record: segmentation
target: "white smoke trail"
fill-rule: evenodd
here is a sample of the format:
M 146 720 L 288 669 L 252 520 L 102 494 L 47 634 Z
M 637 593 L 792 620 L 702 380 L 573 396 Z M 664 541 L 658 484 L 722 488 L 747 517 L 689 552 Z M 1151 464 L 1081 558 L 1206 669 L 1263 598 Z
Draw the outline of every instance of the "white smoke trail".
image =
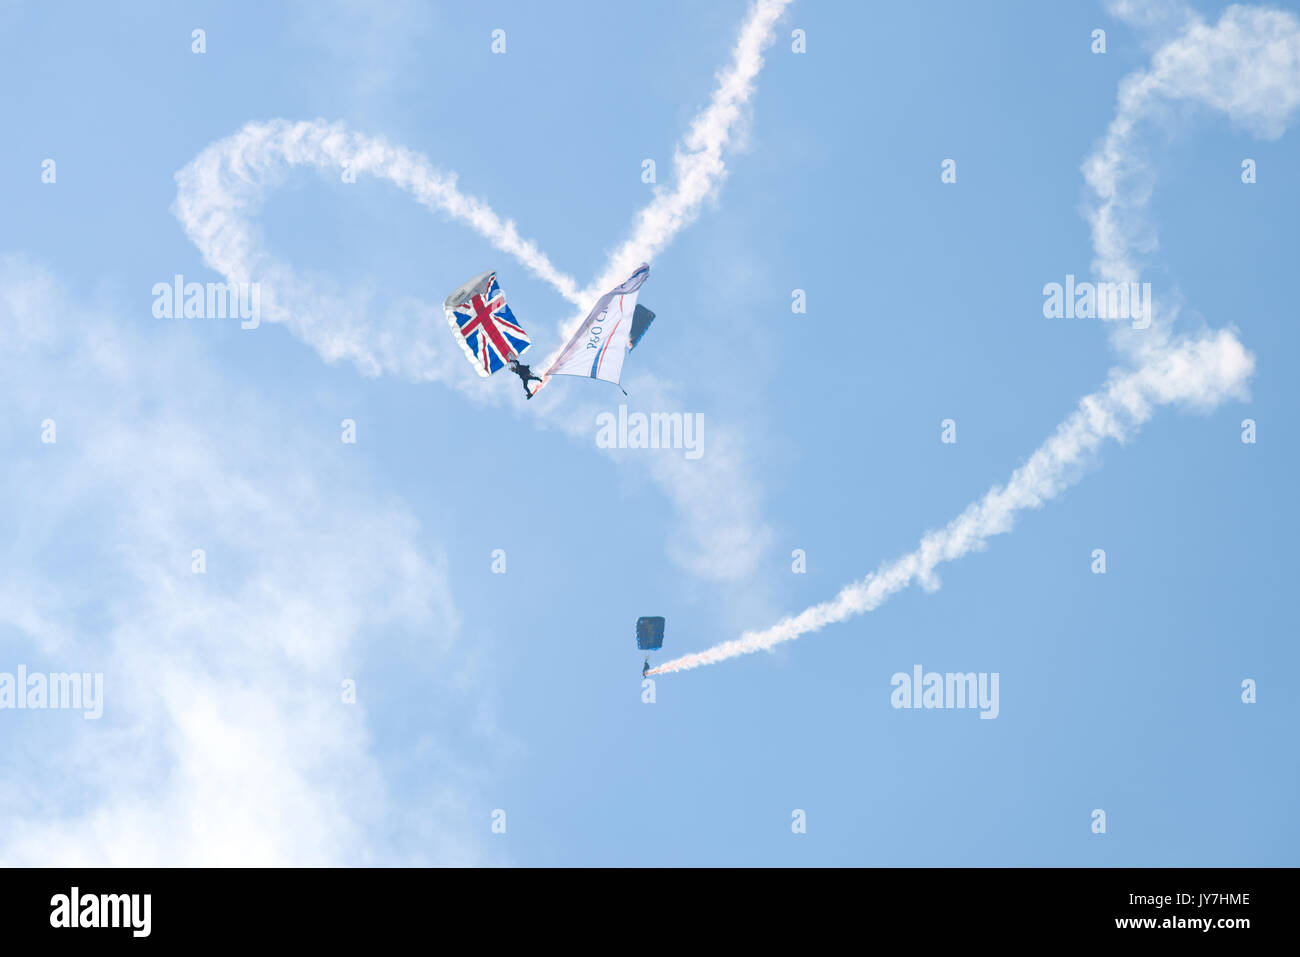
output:
M 533 242 L 522 238 L 512 220 L 503 220 L 487 203 L 459 192 L 456 174 L 439 171 L 421 154 L 346 129 L 341 123 L 328 124 L 321 120 L 294 123 L 284 120 L 250 123 L 233 136 L 210 145 L 176 175 L 180 188 L 175 210 L 187 232 L 205 254 L 220 263 L 231 259 L 240 264 L 240 253 L 247 253 L 247 212 L 263 188 L 260 182 L 279 162 L 290 166 L 311 165 L 329 172 L 347 171 L 390 181 L 429 208 L 439 210 L 469 226 L 498 249 L 509 254 L 571 302 L 582 303 L 575 281 L 555 268 Z M 246 202 L 232 204 L 231 197 Z
M 206 263 L 232 281 L 259 281 L 263 320 L 283 323 L 329 360 L 352 359 L 365 373 L 396 372 L 417 380 L 447 378 L 447 358 L 455 355 L 433 336 L 445 337 L 445 328 L 425 316 L 409 319 L 406 327 L 376 332 L 347 298 L 314 279 L 304 278 L 265 249 L 253 221 L 269 188 L 277 184 L 286 167 L 310 166 L 341 176 L 343 171 L 389 180 L 423 204 L 469 226 L 503 252 L 510 254 L 575 305 L 583 302 L 575 281 L 555 268 L 533 242 L 523 239 L 512 221 L 502 219 L 485 203 L 458 191 L 455 175 L 438 170 L 422 155 L 320 120 L 296 122 L 276 120 L 250 123 L 233 135 L 211 144 L 175 175 L 179 186 L 174 211 L 188 235 L 202 253 Z
M 1095 258 L 1092 267 L 1102 280 L 1124 282 L 1138 279 L 1137 255 L 1157 248 L 1156 237 L 1143 216 L 1153 188 L 1153 175 L 1139 143 L 1144 120 L 1157 114 L 1164 104 L 1183 100 L 1202 104 L 1225 115 L 1252 134 L 1271 140 L 1281 136 L 1300 103 L 1300 21 L 1291 13 L 1263 8 L 1229 7 L 1212 27 L 1191 11 L 1162 2 L 1143 7 L 1122 0 L 1112 6 L 1118 14 L 1146 25 L 1152 21 L 1181 24 L 1181 33 L 1155 51 L 1150 67 L 1127 76 L 1120 82 L 1116 114 L 1098 146 L 1083 164 L 1084 177 L 1100 201 L 1089 217 Z M 1138 364 L 1170 344 L 1177 310 L 1168 306 L 1149 329 L 1140 330 L 1118 325 L 1113 337 L 1122 355 Z
M 654 674 L 682 671 L 771 647 L 879 607 L 890 596 L 915 582 L 933 586 L 935 567 L 982 548 L 989 537 L 1010 531 L 1019 511 L 1039 507 L 1071 485 L 1089 456 L 1105 439 L 1126 440 L 1148 419 L 1156 406 L 1177 402 L 1209 407 L 1240 392 L 1253 370 L 1254 359 L 1233 335 L 1222 331 L 1213 337 L 1184 343 L 1141 369 L 1112 377 L 1105 388 L 1082 399 L 1077 409 L 1005 484 L 994 488 L 941 530 L 925 535 L 915 551 L 882 565 L 876 572 L 845 587 L 833 600 L 809 608 L 770 627 L 670 661 L 648 672 Z
M 636 215 L 631 235 L 612 252 L 601 275 L 584 291 L 583 300 L 589 304 L 626 279 L 641 262 L 653 263 L 657 254 L 667 247 L 678 232 L 695 221 L 704 202 L 715 194 L 727 172 L 723 152 L 733 141 L 764 62 L 763 51 L 773 42 L 775 24 L 792 0 L 757 0 L 749 11 L 734 48 L 730 65 L 720 73 L 709 105 L 694 117 L 688 132 L 674 153 L 674 183 L 670 190 L 657 190 L 654 199 Z M 587 314 L 582 311 L 563 324 L 558 346 L 543 367 L 549 367 Z
M 1231 332 L 1176 338 L 1171 328 L 1176 312 L 1168 307 L 1148 330 L 1118 329 L 1114 336 L 1122 354 L 1139 363 L 1134 370 L 1114 369 L 1105 388 L 1084 398 L 1053 436 L 1002 486 L 993 488 L 942 530 L 925 535 L 916 551 L 881 566 L 875 573 L 845 587 L 833 600 L 811 607 L 772 626 L 670 661 L 648 673 L 659 674 L 682 671 L 771 647 L 878 607 L 893 594 L 915 582 L 935 588 L 934 568 L 984 546 L 989 537 L 1009 531 L 1018 513 L 1053 499 L 1074 481 L 1087 457 L 1107 438 L 1122 440 L 1133 434 L 1158 406 L 1176 402 L 1210 409 L 1226 398 L 1242 395 L 1255 360 Z M 1130 75 L 1121 82 L 1117 112 L 1099 148 L 1086 161 L 1083 172 L 1101 201 L 1091 216 L 1097 271 L 1106 279 L 1123 282 L 1137 278 L 1133 252 L 1155 247 L 1141 221 L 1151 182 L 1136 142 L 1138 126 L 1163 101 L 1189 99 L 1220 110 L 1255 134 L 1278 137 L 1300 102 L 1300 23 L 1289 13 L 1231 6 L 1213 28 L 1190 12 L 1182 14 L 1183 33 L 1156 51 L 1151 69 Z M 1124 3 L 1119 12 L 1135 16 L 1132 3 Z
M 603 272 L 588 290 L 592 300 L 627 278 L 640 262 L 652 262 L 680 230 L 694 222 L 704 201 L 716 192 L 727 171 L 722 154 L 734 137 L 745 107 L 755 91 L 755 81 L 763 65 L 763 51 L 773 42 L 775 24 L 792 0 L 757 0 L 743 25 L 734 48 L 730 65 L 718 75 L 717 84 L 709 105 L 694 118 L 689 130 L 674 154 L 674 188 L 657 192 L 654 199 L 637 214 L 632 233 L 611 255 Z

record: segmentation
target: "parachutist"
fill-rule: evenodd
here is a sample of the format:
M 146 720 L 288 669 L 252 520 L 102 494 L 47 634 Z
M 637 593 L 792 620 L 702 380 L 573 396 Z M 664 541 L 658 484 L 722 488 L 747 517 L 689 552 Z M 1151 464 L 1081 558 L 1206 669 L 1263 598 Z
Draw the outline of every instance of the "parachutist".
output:
M 638 650 L 658 650 L 662 647 L 665 618 L 655 616 L 642 616 L 636 620 L 636 642 Z M 647 678 L 651 668 L 648 654 L 643 663 L 642 674 L 643 680 Z
M 508 363 L 510 370 L 520 377 L 526 394 L 526 398 L 531 399 L 534 393 L 529 388 L 528 382 L 533 381 L 543 382 L 542 378 L 532 374 L 529 366 L 519 363 L 517 359 L 511 358 Z

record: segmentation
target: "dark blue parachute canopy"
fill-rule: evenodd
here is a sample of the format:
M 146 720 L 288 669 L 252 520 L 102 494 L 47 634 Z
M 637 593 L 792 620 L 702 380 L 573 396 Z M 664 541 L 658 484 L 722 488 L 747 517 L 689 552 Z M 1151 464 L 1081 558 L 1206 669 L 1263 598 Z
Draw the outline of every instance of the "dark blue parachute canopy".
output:
M 638 303 L 634 309 L 632 326 L 629 335 L 629 342 L 628 347 L 629 351 L 634 349 L 655 318 L 655 313 Z
M 644 616 L 637 619 L 636 626 L 637 647 L 641 650 L 657 650 L 662 647 L 665 621 L 664 617 L 657 616 Z

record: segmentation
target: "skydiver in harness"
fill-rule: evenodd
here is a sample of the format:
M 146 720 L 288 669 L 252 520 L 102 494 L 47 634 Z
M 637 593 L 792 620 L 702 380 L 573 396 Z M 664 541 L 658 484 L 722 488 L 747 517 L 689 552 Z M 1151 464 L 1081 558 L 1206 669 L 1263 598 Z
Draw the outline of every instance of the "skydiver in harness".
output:
M 648 656 L 645 659 L 643 666 L 642 673 L 643 678 L 646 677 L 647 673 L 650 668 L 650 664 Z
M 532 399 L 534 392 L 530 391 L 528 383 L 531 381 L 543 382 L 543 379 L 532 374 L 530 367 L 519 362 L 517 358 L 512 357 L 509 361 L 508 365 L 509 369 L 521 378 L 527 399 Z

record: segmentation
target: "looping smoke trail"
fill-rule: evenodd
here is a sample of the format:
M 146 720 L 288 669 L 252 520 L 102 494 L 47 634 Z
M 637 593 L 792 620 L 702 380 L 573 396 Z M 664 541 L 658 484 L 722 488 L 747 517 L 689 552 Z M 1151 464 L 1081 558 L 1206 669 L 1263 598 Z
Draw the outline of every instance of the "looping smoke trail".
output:
M 1176 311 L 1166 308 L 1142 337 L 1133 330 L 1117 330 L 1114 337 L 1121 354 L 1138 363 L 1134 370 L 1113 369 L 1107 386 L 1081 400 L 1077 409 L 1002 487 L 994 487 L 942 530 L 925 535 L 917 549 L 844 588 L 833 600 L 813 606 L 770 627 L 667 662 L 647 673 L 661 674 L 687 670 L 767 648 L 874 609 L 913 581 L 937 588 L 934 568 L 984 546 L 989 536 L 1009 532 L 1019 511 L 1039 507 L 1071 485 L 1088 456 L 1107 438 L 1122 440 L 1134 433 L 1158 406 L 1175 402 L 1209 409 L 1231 396 L 1242 396 L 1255 362 L 1231 332 L 1176 338 L 1171 330 Z M 1141 215 L 1150 191 L 1150 178 L 1136 146 L 1136 128 L 1161 101 L 1185 99 L 1209 105 L 1260 136 L 1277 137 L 1300 104 L 1300 22 L 1290 13 L 1233 6 L 1211 27 L 1189 10 L 1181 12 L 1182 33 L 1155 52 L 1151 67 L 1122 80 L 1117 113 L 1099 147 L 1084 164 L 1085 177 L 1100 201 L 1090 216 L 1097 271 L 1108 280 L 1135 279 L 1134 245 L 1148 245 Z M 1117 5 L 1121 15 L 1142 15 L 1127 2 Z
M 179 188 L 174 210 L 190 239 L 201 249 L 206 263 L 233 281 L 256 275 L 264 280 L 263 305 L 267 321 L 285 323 L 330 359 L 350 357 L 368 372 L 401 371 L 422 379 L 431 375 L 417 371 L 419 361 L 428 361 L 432 350 L 422 344 L 412 353 L 376 344 L 377 334 L 318 304 L 308 309 L 292 309 L 288 303 L 310 299 L 310 290 L 288 266 L 278 262 L 258 243 L 251 221 L 268 186 L 275 184 L 282 167 L 313 166 L 326 172 L 343 170 L 388 180 L 425 205 L 471 227 L 495 247 L 512 256 L 571 303 L 583 310 L 641 261 L 649 261 L 696 218 L 703 202 L 716 191 L 727 171 L 722 154 L 732 140 L 763 63 L 762 52 L 772 41 L 775 22 L 792 0 L 757 0 L 743 23 L 730 66 L 720 74 L 709 105 L 697 115 L 674 158 L 675 188 L 660 193 L 637 215 L 632 235 L 612 254 L 599 279 L 585 290 L 555 267 L 535 243 L 520 236 L 513 221 L 503 219 L 486 203 L 459 191 L 455 174 L 438 170 L 423 155 L 321 120 L 294 122 L 281 119 L 250 123 L 233 135 L 211 144 L 176 175 Z M 547 368 L 585 315 L 583 311 L 569 321 Z
M 487 204 L 458 191 L 455 174 L 437 169 L 422 155 L 349 130 L 340 123 L 275 121 L 250 123 L 234 134 L 211 144 L 177 173 L 178 192 L 173 211 L 207 263 L 231 282 L 259 281 L 263 321 L 282 324 L 330 361 L 349 359 L 365 374 L 395 373 L 417 381 L 442 381 L 468 388 L 462 357 L 449 341 L 439 309 L 418 301 L 404 303 L 379 320 L 372 316 L 363 289 L 340 289 L 326 276 L 301 271 L 272 255 L 255 223 L 265 195 L 278 185 L 287 169 L 306 166 L 337 176 L 342 169 L 387 180 L 429 207 L 466 224 L 584 310 L 605 290 L 603 278 L 584 291 Z M 652 257 L 697 216 L 701 204 L 716 191 L 726 172 L 723 155 L 754 91 L 764 49 L 771 41 L 775 22 L 790 0 L 757 0 L 741 25 L 730 66 L 720 72 L 708 105 L 694 119 L 674 162 L 678 179 L 671 191 L 660 193 L 635 217 L 632 235 L 612 257 L 603 275 L 615 275 L 628 257 Z M 708 462 L 688 469 L 660 458 L 651 471 L 685 519 L 676 558 L 703 576 L 726 580 L 743 577 L 766 545 L 768 530 L 757 516 L 758 494 L 743 465 L 742 443 L 725 429 L 713 429 Z M 550 394 L 529 405 L 529 415 L 575 434 L 589 435 L 592 408 L 566 396 L 563 412 L 557 395 Z M 653 403 L 665 386 L 648 379 L 639 395 Z M 727 502 L 719 503 L 711 490 L 722 486 L 733 490 Z M 488 396 L 474 379 L 472 396 L 481 400 Z
M 498 249 L 513 256 L 535 275 L 550 284 L 565 298 L 578 305 L 583 302 L 575 281 L 555 268 L 532 241 L 521 238 L 513 221 L 502 219 L 487 203 L 462 193 L 456 186 L 456 175 L 438 170 L 423 155 L 321 120 L 296 122 L 279 119 L 248 124 L 235 134 L 208 146 L 176 176 L 179 186 L 175 210 L 188 235 L 203 252 L 210 265 L 223 272 L 239 263 L 250 250 L 247 219 L 265 185 L 281 165 L 308 165 L 331 171 L 345 170 L 387 180 L 411 194 L 419 202 L 469 226 Z

